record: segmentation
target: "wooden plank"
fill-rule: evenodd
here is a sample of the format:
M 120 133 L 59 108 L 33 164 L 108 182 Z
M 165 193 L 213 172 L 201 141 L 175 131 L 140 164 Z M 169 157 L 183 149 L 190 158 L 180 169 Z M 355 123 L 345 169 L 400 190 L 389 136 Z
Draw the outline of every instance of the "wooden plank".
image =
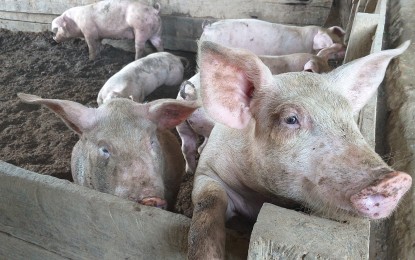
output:
M 46 250 L 40 247 L 22 240 L 16 238 L 10 235 L 0 232 L 0 259 L 19 259 L 42 260 L 57 260 L 68 259 Z
M 345 223 L 319 217 L 279 207 L 268 203 L 264 203 L 254 226 L 250 241 L 248 260 L 275 259 L 368 259 L 369 251 L 369 234 L 370 222 L 366 219 L 351 219 Z
M 0 161 L 0 231 L 61 256 L 74 259 L 185 259 L 187 244 L 187 235 L 190 219 L 178 214 L 171 213 L 157 208 L 143 206 L 108 194 L 104 194 L 63 180 L 30 172 Z
M 379 15 L 377 14 L 357 13 L 354 20 L 345 57 L 344 63 L 360 58 L 369 54 L 371 50 L 373 36 L 375 35 L 379 19 Z M 376 103 L 377 99 L 375 95 L 361 111 L 358 116 L 357 120 L 360 130 L 368 143 L 374 148 L 375 144 L 376 108 Z
M 187 252 L 187 239 L 190 223 L 190 219 L 182 215 L 151 207 L 144 206 L 112 195 L 103 193 L 90 189 L 53 177 L 34 173 L 4 162 L 0 160 L 0 236 L 0 251 L 4 248 L 8 248 L 3 255 L 9 256 L 10 251 L 20 245 L 25 247 L 21 253 L 15 252 L 16 256 L 25 256 L 27 252 L 31 251 L 30 257 L 4 257 L 0 254 L 0 259 L 57 259 L 61 258 L 80 259 L 185 259 Z M 227 246 L 226 259 L 246 259 L 249 241 L 244 237 L 236 234 L 227 234 Z
M 187 1 L 184 4 L 183 0 L 159 0 L 161 7 L 161 14 L 166 15 L 172 15 L 188 17 L 228 19 L 231 18 L 256 18 L 272 22 L 305 25 L 323 25 L 328 17 L 333 0 L 258 0 L 254 1 L 246 0 L 235 0 L 231 1 L 213 0 L 207 2 L 195 0 Z M 71 0 L 67 1 L 53 0 L 48 0 L 36 1 L 26 0 L 20 1 L 0 0 L 0 10 L 12 12 L 30 13 L 51 14 L 59 15 L 66 10 L 72 7 L 97 2 L 96 0 Z M 153 4 L 153 0 L 144 0 L 145 3 Z

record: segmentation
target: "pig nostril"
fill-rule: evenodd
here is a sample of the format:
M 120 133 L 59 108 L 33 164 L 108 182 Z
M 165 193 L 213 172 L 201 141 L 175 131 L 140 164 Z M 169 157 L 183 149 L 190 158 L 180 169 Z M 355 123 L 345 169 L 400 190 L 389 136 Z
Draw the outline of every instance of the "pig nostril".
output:
M 149 206 L 165 209 L 167 208 L 167 202 L 163 199 L 156 197 L 150 197 L 142 199 L 139 203 L 144 205 Z

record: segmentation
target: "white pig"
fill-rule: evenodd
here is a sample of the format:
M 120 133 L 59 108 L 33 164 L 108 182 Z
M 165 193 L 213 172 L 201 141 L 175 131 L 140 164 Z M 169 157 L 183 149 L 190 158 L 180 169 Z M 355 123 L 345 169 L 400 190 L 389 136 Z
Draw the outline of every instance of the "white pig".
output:
M 80 139 L 73 148 L 71 162 L 72 175 L 75 183 L 103 192 L 111 194 L 149 206 L 154 206 L 172 210 L 184 171 L 184 162 L 177 139 L 169 129 L 173 128 L 188 117 L 196 109 L 195 103 L 170 99 L 162 99 L 144 104 L 136 103 L 129 99 L 120 98 L 114 99 L 97 108 L 90 108 L 76 102 L 56 99 L 43 99 L 37 96 L 20 93 L 18 95 L 24 102 L 44 105 L 56 113 L 67 125 L 71 129 L 79 135 Z
M 295 72 L 273 75 L 258 57 L 248 50 L 232 49 L 204 40 L 199 47 L 199 63 L 202 103 L 206 111 L 216 122 L 201 156 L 196 171 L 192 196 L 194 208 L 188 239 L 188 259 L 223 259 L 225 250 L 225 221 L 238 214 L 254 221 L 263 203 L 267 202 L 286 207 L 300 204 L 335 219 L 341 219 L 345 216 L 355 216 L 372 220 L 386 218 L 393 213 L 399 202 L 412 185 L 412 178 L 407 173 L 396 171 L 386 164 L 364 139 L 354 119 L 354 115 L 366 104 L 382 81 L 389 61 L 408 48 L 409 41 L 397 48 L 372 54 L 346 64 L 326 74 Z
M 137 102 L 142 102 L 146 96 L 162 85 L 169 86 L 178 86 L 183 80 L 184 67 L 181 60 L 185 59 L 166 52 L 157 52 L 159 53 L 154 53 L 130 63 L 107 80 L 107 81 L 98 93 L 97 101 L 98 105 L 104 103 L 113 98 L 120 97 L 131 98 Z
M 156 3 L 154 8 L 136 1 L 130 0 L 104 0 L 93 4 L 82 6 L 74 7 L 67 10 L 61 15 L 53 20 L 51 28 L 55 35 L 54 40 L 59 43 L 74 38 L 84 37 L 89 49 L 89 57 L 91 60 L 95 59 L 99 49 L 101 40 L 105 38 L 116 39 L 135 39 L 135 59 L 142 58 L 146 40 L 149 40 L 158 51 L 163 51 L 163 45 L 161 37 L 161 20 L 159 15 L 160 9 L 160 4 Z
M 196 157 L 202 152 L 214 125 L 214 121 L 206 113 L 203 107 L 199 107 L 190 115 L 188 119 L 176 127 L 182 142 L 182 152 L 186 161 L 186 172 L 194 173 L 196 169 Z M 270 70 L 273 75 L 289 72 L 296 72 L 304 70 L 317 73 L 321 73 L 328 72 L 332 70 L 328 63 L 328 59 L 330 55 L 340 52 L 344 47 L 340 44 L 334 44 L 327 48 L 323 49 L 316 55 L 305 53 L 292 54 L 279 56 L 258 56 L 261 60 Z M 183 82 L 177 97 L 178 100 L 200 101 L 199 93 L 200 89 L 200 80 L 199 73 L 198 73 L 188 80 Z M 204 140 L 200 145 L 200 139 Z
M 345 32 L 341 27 L 335 26 L 328 28 L 324 28 L 317 26 L 295 26 L 272 23 L 255 19 L 227 19 L 215 22 L 209 25 L 204 26 L 200 41 L 211 41 L 229 47 L 246 49 L 258 55 L 282 55 L 298 53 L 316 53 L 320 50 L 329 47 L 334 43 L 343 44 L 343 37 Z M 344 55 L 344 49 L 341 53 Z

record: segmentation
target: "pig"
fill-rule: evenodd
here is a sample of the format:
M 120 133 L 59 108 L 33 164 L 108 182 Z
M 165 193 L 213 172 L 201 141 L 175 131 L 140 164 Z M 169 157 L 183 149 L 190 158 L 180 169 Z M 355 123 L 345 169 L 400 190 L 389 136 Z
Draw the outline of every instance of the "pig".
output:
M 207 142 L 214 125 L 214 121 L 207 115 L 203 107 L 199 107 L 184 121 L 177 126 L 176 129 L 180 137 L 182 145 L 181 146 L 182 152 L 186 162 L 186 172 L 192 174 L 195 172 L 197 161 L 197 155 L 201 153 L 204 147 Z M 188 80 L 183 82 L 178 93 L 177 100 L 184 100 L 197 102 L 200 106 L 200 100 L 198 97 L 200 86 L 200 80 L 199 73 L 198 73 Z M 203 143 L 199 146 L 199 139 L 203 138 Z
M 391 215 L 404 195 L 412 185 L 412 177 L 406 173 L 394 170 L 383 161 L 366 142 L 354 119 L 354 115 L 365 105 L 381 83 L 390 60 L 405 51 L 409 45 L 409 40 L 397 48 L 372 54 L 345 64 L 326 74 L 295 72 L 273 75 L 258 57 L 248 50 L 228 48 L 206 40 L 199 45 L 198 63 L 200 70 L 201 96 L 204 108 L 215 124 L 199 160 L 195 175 L 192 197 L 194 208 L 188 239 L 188 259 L 223 259 L 225 250 L 225 222 L 236 215 L 255 221 L 263 202 L 290 208 L 294 205 L 302 205 L 323 216 L 341 220 L 345 217 L 357 217 L 372 220 L 386 218 Z
M 79 6 L 68 9 L 61 15 L 53 20 L 51 26 L 52 31 L 56 34 L 53 38 L 58 43 L 74 38 L 84 37 L 89 49 L 89 59 L 94 60 L 97 55 L 101 40 L 105 38 L 116 39 L 134 39 L 135 43 L 135 60 L 143 56 L 145 44 L 148 39 L 158 51 L 163 51 L 163 43 L 161 37 L 161 19 L 159 15 L 160 9 L 160 4 L 156 3 L 154 7 L 148 6 L 139 2 L 131 0 L 104 0 L 96 3 L 83 6 Z
M 196 170 L 197 162 L 196 157 L 202 152 L 215 123 L 206 113 L 203 107 L 199 107 L 190 115 L 188 119 L 176 127 L 182 142 L 182 152 L 186 161 L 186 172 L 193 174 Z M 273 75 L 289 72 L 301 71 L 304 70 L 316 73 L 324 73 L 332 70 L 328 63 L 328 59 L 331 54 L 336 53 L 344 47 L 340 44 L 333 44 L 333 45 L 320 51 L 317 55 L 306 53 L 291 54 L 279 56 L 258 56 L 261 60 L 270 70 Z M 200 87 L 200 80 L 199 73 L 198 73 L 188 80 L 183 82 L 177 97 L 178 100 L 196 101 L 200 100 L 198 95 Z M 199 141 L 202 137 L 203 141 L 199 147 Z
M 65 122 L 68 127 L 80 136 L 80 140 L 74 146 L 71 159 L 71 169 L 74 182 L 80 185 L 127 199 L 145 205 L 171 210 L 175 201 L 184 171 L 184 161 L 180 151 L 179 142 L 169 129 L 173 128 L 191 114 L 197 107 L 194 103 L 169 99 L 162 99 L 144 104 L 136 103 L 129 99 L 119 98 L 111 100 L 97 108 L 91 108 L 72 101 L 56 99 L 46 99 L 33 95 L 19 93 L 18 95 L 21 100 L 28 103 L 44 105 L 54 112 Z
M 298 72 L 303 70 L 316 73 L 326 73 L 332 70 L 333 68 L 329 66 L 328 61 L 330 57 L 337 54 L 342 52 L 344 48 L 342 44 L 335 43 L 330 46 L 325 48 L 321 50 L 315 55 L 308 53 L 299 53 L 284 55 L 277 56 L 263 55 L 258 56 L 261 60 L 270 70 L 273 75 L 289 72 Z
M 341 27 L 335 26 L 328 28 L 324 28 L 317 26 L 295 26 L 272 23 L 255 19 L 227 19 L 208 24 L 203 26 L 203 32 L 199 41 L 211 41 L 229 47 L 246 49 L 258 55 L 282 55 L 298 53 L 310 53 L 315 54 L 320 50 L 329 47 L 334 43 L 343 44 L 343 40 L 345 32 Z M 338 53 L 338 57 L 344 56 L 345 47 Z M 332 54 L 331 59 L 337 56 Z
M 115 97 L 130 97 L 137 102 L 143 102 L 146 96 L 162 85 L 169 86 L 178 86 L 183 80 L 184 67 L 181 60 L 185 59 L 166 52 L 157 52 L 159 53 L 154 53 L 130 63 L 107 80 L 107 81 L 98 93 L 97 102 L 100 105 Z

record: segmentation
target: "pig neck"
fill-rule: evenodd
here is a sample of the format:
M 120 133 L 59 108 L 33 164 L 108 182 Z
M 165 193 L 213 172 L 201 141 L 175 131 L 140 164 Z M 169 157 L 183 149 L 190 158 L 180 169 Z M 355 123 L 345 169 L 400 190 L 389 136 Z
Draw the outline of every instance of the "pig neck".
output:
M 202 154 L 201 161 L 198 167 L 198 172 L 202 172 L 207 175 L 220 182 L 225 188 L 228 195 L 229 201 L 227 216 L 228 219 L 236 214 L 240 214 L 253 220 L 256 218 L 263 203 L 268 202 L 287 208 L 297 208 L 299 204 L 293 200 L 289 199 L 283 192 L 279 194 L 269 191 L 262 185 L 257 173 L 264 170 L 257 160 L 256 150 L 251 148 L 256 147 L 255 127 L 255 123 L 252 119 L 250 123 L 245 129 L 239 130 L 229 128 L 218 123 L 216 123 L 209 140 L 207 146 Z M 279 173 L 275 170 L 274 175 L 278 176 Z M 217 151 L 222 151 L 219 155 Z M 208 166 L 208 170 L 204 169 Z

